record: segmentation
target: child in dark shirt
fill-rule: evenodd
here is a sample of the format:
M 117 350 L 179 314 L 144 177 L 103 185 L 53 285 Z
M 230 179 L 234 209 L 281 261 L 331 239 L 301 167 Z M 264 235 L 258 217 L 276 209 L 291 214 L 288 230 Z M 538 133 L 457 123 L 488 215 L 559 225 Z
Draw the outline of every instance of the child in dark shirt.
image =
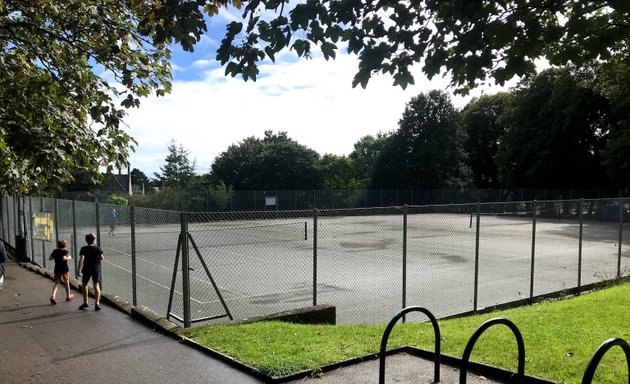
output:
M 57 304 L 56 296 L 57 288 L 61 281 L 63 281 L 66 292 L 66 301 L 71 301 L 74 297 L 74 295 L 70 293 L 69 274 L 69 268 L 67 262 L 72 258 L 67 249 L 67 241 L 63 239 L 57 240 L 57 248 L 51 254 L 49 259 L 55 261 L 54 274 L 54 283 L 50 299 L 51 304 Z
M 83 303 L 78 309 L 85 310 L 88 306 L 88 285 L 91 278 L 93 283 L 95 304 L 95 310 L 97 311 L 101 310 L 100 303 L 100 298 L 101 294 L 100 289 L 100 285 L 102 280 L 101 271 L 101 261 L 104 259 L 102 250 L 96 245 L 96 237 L 93 233 L 89 233 L 85 237 L 87 245 L 81 248 L 79 254 L 79 261 L 78 265 L 82 278 L 82 284 L 81 289 L 83 296 Z

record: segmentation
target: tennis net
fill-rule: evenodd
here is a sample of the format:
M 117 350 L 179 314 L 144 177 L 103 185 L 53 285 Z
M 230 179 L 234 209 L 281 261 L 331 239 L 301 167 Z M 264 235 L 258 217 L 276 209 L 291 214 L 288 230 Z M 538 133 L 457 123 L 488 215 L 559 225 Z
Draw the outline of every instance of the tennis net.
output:
M 190 225 L 189 230 L 199 248 L 244 245 L 293 241 L 301 241 L 308 240 L 308 225 L 306 221 L 299 221 L 297 222 L 273 223 L 266 224 L 256 223 L 234 223 L 218 222 Z

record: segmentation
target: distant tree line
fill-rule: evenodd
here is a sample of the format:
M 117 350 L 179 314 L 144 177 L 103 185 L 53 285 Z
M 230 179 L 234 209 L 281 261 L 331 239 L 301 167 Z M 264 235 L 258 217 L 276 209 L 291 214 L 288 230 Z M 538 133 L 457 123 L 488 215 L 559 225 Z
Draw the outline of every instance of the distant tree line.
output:
M 570 67 L 549 69 L 521 83 L 511 91 L 474 98 L 461 110 L 455 108 L 449 95 L 445 91 L 434 90 L 414 96 L 407 104 L 398 124 L 398 129 L 360 138 L 349 155 L 320 154 L 288 137 L 287 133 L 266 131 L 263 138 L 249 137 L 232 145 L 215 159 L 208 174 L 196 176 L 189 152 L 173 141 L 160 173 L 149 179 L 142 171 L 135 169 L 131 172 L 133 183 L 144 183 L 162 191 L 170 189 L 189 190 L 209 190 L 218 195 L 228 194 L 232 190 L 257 190 L 475 188 L 624 189 L 630 185 L 630 72 L 624 67 L 600 66 L 579 68 Z M 91 186 L 81 184 L 77 176 L 75 183 L 65 188 L 77 190 Z

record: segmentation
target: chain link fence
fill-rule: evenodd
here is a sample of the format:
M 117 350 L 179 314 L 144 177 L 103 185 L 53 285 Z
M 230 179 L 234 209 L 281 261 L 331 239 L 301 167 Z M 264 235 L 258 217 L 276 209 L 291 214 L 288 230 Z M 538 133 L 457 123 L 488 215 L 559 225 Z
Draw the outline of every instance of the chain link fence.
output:
M 410 305 L 422 305 L 441 317 L 465 313 L 516 301 L 530 301 L 539 296 L 577 288 L 630 275 L 627 220 L 630 216 L 630 200 L 626 198 L 569 200 L 513 201 L 435 205 L 397 205 L 373 208 L 202 212 L 184 212 L 37 197 L 4 197 L 0 202 L 0 235 L 26 258 L 49 269 L 53 267 L 48 259 L 58 238 L 66 239 L 74 260 L 71 274 L 76 277 L 78 253 L 87 233 L 95 233 L 105 256 L 103 263 L 103 290 L 121 297 L 135 305 L 142 305 L 186 326 L 199 322 L 222 322 L 290 310 L 318 304 L 335 305 L 338 324 L 386 323 L 396 311 Z M 331 207 L 344 196 L 328 193 Z M 361 199 L 367 196 L 347 194 L 347 199 Z M 116 222 L 110 220 L 115 209 Z M 324 195 L 317 204 L 324 204 Z
M 128 198 L 132 205 L 169 210 L 197 212 L 256 211 L 369 208 L 409 205 L 435 205 L 503 202 L 568 200 L 614 198 L 623 195 L 622 191 L 615 189 L 448 189 L 363 189 L 341 190 L 218 190 L 210 188 L 200 188 L 193 190 L 182 190 L 166 188 L 157 191 L 150 191 L 145 194 L 123 197 Z M 95 202 L 108 200 L 111 192 L 100 191 L 84 192 L 73 192 L 63 191 L 57 198 Z

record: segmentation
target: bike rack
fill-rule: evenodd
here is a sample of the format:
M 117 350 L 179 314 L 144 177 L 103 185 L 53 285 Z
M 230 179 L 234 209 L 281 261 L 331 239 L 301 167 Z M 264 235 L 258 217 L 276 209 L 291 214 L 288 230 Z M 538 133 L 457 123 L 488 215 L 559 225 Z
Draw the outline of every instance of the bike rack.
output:
M 601 360 L 607 351 L 614 346 L 618 345 L 622 348 L 625 354 L 628 367 L 628 373 L 629 377 L 628 382 L 630 384 L 630 345 L 624 339 L 618 338 L 610 338 L 600 345 L 591 358 L 585 370 L 582 380 L 582 384 L 590 384 L 592 381 L 595 372 Z
M 440 380 L 440 360 L 441 339 L 439 327 L 436 319 L 430 311 L 425 308 L 418 306 L 411 306 L 399 311 L 390 321 L 386 328 L 381 341 L 379 371 L 379 384 L 385 384 L 385 370 L 386 348 L 390 334 L 397 321 L 405 315 L 410 312 L 416 311 L 424 313 L 430 320 L 433 326 L 435 338 L 434 381 L 437 384 Z
M 518 383 L 523 384 L 524 382 L 525 351 L 523 337 L 515 324 L 509 320 L 502 318 L 494 318 L 485 322 L 473 333 L 466 346 L 462 358 L 460 372 L 460 384 L 465 384 L 467 377 L 468 362 L 474 346 L 476 342 L 483 332 L 494 325 L 501 324 L 508 326 L 513 333 L 516 339 L 518 348 Z

